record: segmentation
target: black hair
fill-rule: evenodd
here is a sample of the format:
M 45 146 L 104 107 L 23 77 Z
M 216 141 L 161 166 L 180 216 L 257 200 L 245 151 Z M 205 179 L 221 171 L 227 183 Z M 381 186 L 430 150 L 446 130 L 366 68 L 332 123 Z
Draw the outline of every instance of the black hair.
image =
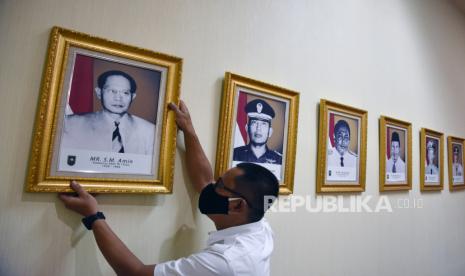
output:
M 236 188 L 241 194 L 245 196 L 251 206 L 249 216 L 249 222 L 256 222 L 263 218 L 264 214 L 278 196 L 279 188 L 279 181 L 273 173 L 267 169 L 259 165 L 252 163 L 241 163 L 237 165 L 244 173 L 236 177 Z M 267 197 L 267 202 L 265 202 L 265 197 Z M 265 210 L 265 204 L 267 205 Z
M 108 77 L 113 76 L 121 76 L 125 78 L 129 81 L 131 89 L 130 87 L 130 89 L 132 94 L 136 93 L 137 86 L 135 80 L 128 74 L 124 72 L 117 70 L 111 70 L 103 73 L 98 77 L 97 84 L 100 89 L 102 89 L 106 82 Z
M 334 127 L 334 134 L 336 135 L 339 130 L 339 129 L 345 127 L 348 131 L 350 137 L 350 128 L 348 124 L 345 120 L 339 120 Z

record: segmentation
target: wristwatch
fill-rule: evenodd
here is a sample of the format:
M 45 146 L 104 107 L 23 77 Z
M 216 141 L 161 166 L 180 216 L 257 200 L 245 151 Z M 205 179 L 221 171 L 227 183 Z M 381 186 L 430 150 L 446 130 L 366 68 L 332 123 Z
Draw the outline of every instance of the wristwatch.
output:
M 101 212 L 97 212 L 97 213 L 83 218 L 82 221 L 82 222 L 87 229 L 90 230 L 92 229 L 92 226 L 95 221 L 99 219 L 105 219 L 105 217 L 103 213 Z

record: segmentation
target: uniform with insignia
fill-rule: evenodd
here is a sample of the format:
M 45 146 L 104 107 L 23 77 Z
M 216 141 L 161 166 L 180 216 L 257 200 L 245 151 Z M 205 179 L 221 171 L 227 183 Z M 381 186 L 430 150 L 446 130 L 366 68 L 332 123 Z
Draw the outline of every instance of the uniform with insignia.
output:
M 463 167 L 459 159 L 458 162 L 453 162 L 452 169 L 453 176 L 463 176 Z M 454 147 L 453 153 L 454 157 L 457 156 L 457 160 L 460 152 L 458 146 Z
M 238 161 L 260 163 L 264 163 L 282 165 L 282 154 L 276 151 L 269 149 L 265 144 L 266 152 L 257 158 L 251 148 L 251 143 L 240 147 L 234 148 L 233 157 L 233 161 Z M 275 117 L 275 113 L 273 109 L 266 101 L 260 99 L 256 99 L 251 101 L 245 106 L 245 110 L 249 119 L 249 121 L 254 120 L 266 121 L 271 125 L 271 120 Z
M 425 174 L 436 175 L 439 173 L 439 169 L 432 161 L 425 169 Z M 431 141 L 430 140 L 427 144 L 426 150 L 428 153 L 431 149 L 433 151 L 436 156 L 436 148 L 435 144 Z

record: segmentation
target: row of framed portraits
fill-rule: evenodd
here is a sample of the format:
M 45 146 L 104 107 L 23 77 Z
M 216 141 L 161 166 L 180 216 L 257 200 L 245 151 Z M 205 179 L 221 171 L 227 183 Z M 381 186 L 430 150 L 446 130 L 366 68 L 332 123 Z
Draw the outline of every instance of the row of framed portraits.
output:
M 181 58 L 104 39 L 55 26 L 51 31 L 34 130 L 26 187 L 28 192 L 68 192 L 70 179 L 78 180 L 92 193 L 172 193 L 176 137 L 176 125 L 173 112 L 168 112 L 168 102 L 179 103 L 182 66 Z M 298 123 L 299 93 L 294 91 L 231 73 L 226 73 L 220 114 L 215 173 L 217 177 L 230 168 L 242 162 L 252 162 L 268 168 L 280 180 L 280 194 L 289 194 L 293 192 Z M 324 100 L 320 101 L 320 111 L 317 181 L 317 192 L 360 192 L 365 190 L 367 131 L 367 111 Z M 380 117 L 380 190 L 407 190 L 412 188 L 412 128 L 410 123 L 386 117 Z M 421 133 L 421 190 L 440 190 L 443 186 L 443 155 L 444 139 L 441 133 L 422 128 Z M 448 140 L 450 189 L 465 188 L 463 174 L 464 154 L 464 139 L 449 136 Z
M 336 103 L 325 100 L 320 100 L 319 140 L 317 179 L 317 192 L 360 192 L 365 191 L 365 187 L 367 135 L 367 111 Z M 412 190 L 412 123 L 384 116 L 379 118 L 379 191 Z M 420 131 L 420 191 L 435 191 L 442 190 L 444 186 L 444 133 L 422 127 Z M 464 158 L 463 151 L 465 140 L 459 137 L 449 136 L 447 140 L 448 158 L 449 190 L 465 189 L 463 170 Z

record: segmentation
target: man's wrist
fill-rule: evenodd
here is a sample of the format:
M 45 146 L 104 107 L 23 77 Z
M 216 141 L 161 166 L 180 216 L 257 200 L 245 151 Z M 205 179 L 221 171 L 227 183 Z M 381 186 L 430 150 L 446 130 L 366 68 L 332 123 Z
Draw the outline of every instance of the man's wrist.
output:
M 188 127 L 186 127 L 183 131 L 185 136 L 193 136 L 195 137 L 196 135 L 195 130 L 192 125 Z
M 82 219 L 82 222 L 84 225 L 88 230 L 92 230 L 92 227 L 94 223 L 98 220 L 104 220 L 105 218 L 104 214 L 101 212 L 99 211 L 94 214 L 87 216 Z

